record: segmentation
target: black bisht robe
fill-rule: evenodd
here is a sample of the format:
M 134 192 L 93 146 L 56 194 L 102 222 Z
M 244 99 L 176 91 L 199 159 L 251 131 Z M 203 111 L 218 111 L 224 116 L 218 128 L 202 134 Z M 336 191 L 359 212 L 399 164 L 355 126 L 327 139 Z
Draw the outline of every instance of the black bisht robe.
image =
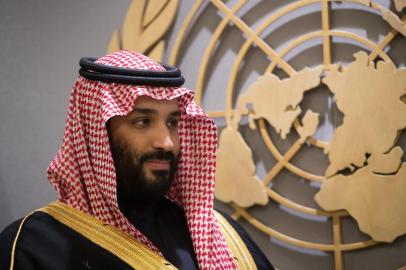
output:
M 56 269 L 60 270 L 69 269 L 133 269 L 125 262 L 100 246 L 91 241 L 46 213 L 38 211 L 30 215 L 25 221 L 19 234 L 14 256 L 14 269 L 22 269 L 27 270 L 36 269 Z M 198 269 L 196 260 L 183 211 L 180 207 L 165 199 L 156 206 L 137 213 L 130 213 L 128 216 L 131 222 L 159 248 L 166 260 L 180 269 L 190 270 Z M 229 216 L 221 213 L 238 233 L 250 252 L 256 264 L 258 270 L 269 270 L 274 269 L 266 257 L 241 226 Z M 12 247 L 22 220 L 22 218 L 7 227 L 0 235 L 0 269 L 10 269 L 10 263 Z

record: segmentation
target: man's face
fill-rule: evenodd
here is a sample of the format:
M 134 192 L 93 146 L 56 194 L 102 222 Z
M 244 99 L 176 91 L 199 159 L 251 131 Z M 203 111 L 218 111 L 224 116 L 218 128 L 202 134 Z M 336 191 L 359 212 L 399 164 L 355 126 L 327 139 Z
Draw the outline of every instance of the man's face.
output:
M 110 120 L 109 127 L 110 142 L 117 175 L 117 193 L 120 206 L 135 208 L 149 203 L 164 195 L 168 190 L 173 180 L 176 171 L 180 145 L 178 131 L 178 123 L 180 115 L 177 99 L 169 100 L 156 100 L 146 96 L 141 96 L 136 101 L 133 111 L 125 116 L 115 116 Z

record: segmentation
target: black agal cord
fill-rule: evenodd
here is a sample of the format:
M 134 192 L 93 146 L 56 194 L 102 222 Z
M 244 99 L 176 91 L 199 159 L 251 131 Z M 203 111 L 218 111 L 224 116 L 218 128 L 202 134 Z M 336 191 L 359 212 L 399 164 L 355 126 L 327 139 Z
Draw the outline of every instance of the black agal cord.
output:
M 84 57 L 79 60 L 80 67 L 79 74 L 84 77 L 90 80 L 100 81 L 110 83 L 116 83 L 136 85 L 162 86 L 167 87 L 177 87 L 183 85 L 185 80 L 181 75 L 181 71 L 173 66 L 161 64 L 166 70 L 164 71 L 155 71 L 134 69 L 130 69 L 105 65 L 96 63 L 97 58 Z

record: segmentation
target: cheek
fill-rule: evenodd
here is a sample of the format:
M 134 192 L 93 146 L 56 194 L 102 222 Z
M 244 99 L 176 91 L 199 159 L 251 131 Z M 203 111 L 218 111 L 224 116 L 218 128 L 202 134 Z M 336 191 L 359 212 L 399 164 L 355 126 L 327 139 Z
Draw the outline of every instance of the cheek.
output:
M 127 137 L 122 139 L 115 143 L 119 145 L 120 152 L 122 156 L 122 158 L 126 160 L 127 163 L 131 163 L 133 165 L 138 165 L 138 163 L 142 154 L 143 154 L 140 142 L 132 138 Z
M 178 135 L 178 134 L 173 138 L 174 146 L 174 153 L 177 157 L 179 155 L 180 149 L 180 139 Z
M 145 150 L 147 143 L 146 139 L 141 136 L 137 136 L 133 134 L 131 136 L 127 136 L 126 140 L 128 149 L 135 155 L 140 156 Z
M 140 157 L 139 153 L 133 150 L 130 150 L 129 153 L 129 159 L 131 162 L 133 166 L 139 166 L 139 163 Z

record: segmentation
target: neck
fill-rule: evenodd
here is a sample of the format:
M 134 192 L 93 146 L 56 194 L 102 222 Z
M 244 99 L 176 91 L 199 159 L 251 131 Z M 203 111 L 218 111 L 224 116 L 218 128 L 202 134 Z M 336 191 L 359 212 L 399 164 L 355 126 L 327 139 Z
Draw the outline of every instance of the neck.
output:
M 146 201 L 142 201 L 130 200 L 132 201 L 124 200 L 122 199 L 118 201 L 118 203 L 120 210 L 126 217 L 131 213 L 142 213 L 146 212 L 153 211 L 159 203 L 161 201 L 165 199 L 164 195 L 163 197 L 156 198 Z

